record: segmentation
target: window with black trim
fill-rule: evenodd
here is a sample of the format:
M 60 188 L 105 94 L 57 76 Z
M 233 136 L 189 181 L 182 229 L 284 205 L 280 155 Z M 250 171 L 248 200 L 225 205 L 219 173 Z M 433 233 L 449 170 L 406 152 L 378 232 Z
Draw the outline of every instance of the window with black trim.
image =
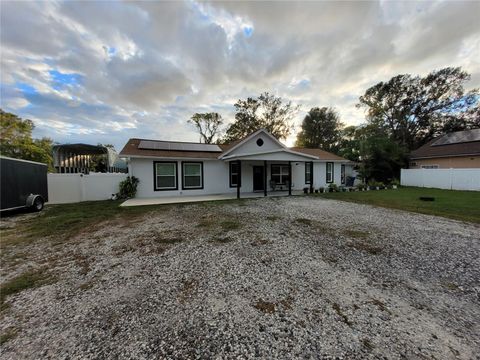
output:
M 329 183 L 333 183 L 334 175 L 334 163 L 332 162 L 327 162 L 326 165 L 326 182 Z
M 182 162 L 182 189 L 203 189 L 203 162 Z
M 239 165 L 237 162 L 230 162 L 230 169 L 229 173 L 230 183 L 230 187 L 237 187 L 238 183 L 239 175 L 240 172 Z
M 154 182 L 155 183 L 154 190 L 178 190 L 177 167 L 177 162 L 154 162 L 155 177 Z
M 341 184 L 345 184 L 345 166 L 343 163 L 341 166 Z
M 278 164 L 272 164 L 271 167 L 271 180 L 275 182 L 278 185 L 284 185 L 288 182 L 289 178 L 289 167 L 288 165 Z
M 309 162 L 305 162 L 305 184 L 310 184 L 311 182 L 311 163 Z

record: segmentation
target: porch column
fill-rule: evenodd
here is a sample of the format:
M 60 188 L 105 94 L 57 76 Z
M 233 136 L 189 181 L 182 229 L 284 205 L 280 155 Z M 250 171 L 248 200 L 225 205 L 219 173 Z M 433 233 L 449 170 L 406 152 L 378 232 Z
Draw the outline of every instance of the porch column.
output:
M 264 164 L 264 196 L 267 196 L 267 162 L 265 159 Z
M 292 191 L 292 172 L 291 161 L 288 162 L 289 172 L 288 178 L 289 180 L 289 184 L 288 195 L 290 196 L 292 192 L 291 189 Z
M 238 167 L 237 184 L 237 199 L 240 199 L 240 194 L 241 180 L 242 176 L 241 165 L 241 161 L 239 160 L 237 160 Z
M 311 161 L 309 165 L 310 165 L 310 193 L 313 193 L 313 161 Z

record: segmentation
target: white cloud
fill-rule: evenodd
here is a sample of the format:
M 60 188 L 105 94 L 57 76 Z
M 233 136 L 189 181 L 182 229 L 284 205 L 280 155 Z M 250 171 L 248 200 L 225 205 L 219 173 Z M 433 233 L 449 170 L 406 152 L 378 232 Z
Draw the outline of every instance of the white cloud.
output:
M 60 142 L 112 142 L 120 148 L 130 136 L 197 141 L 195 130 L 185 122 L 194 113 L 200 111 L 218 111 L 229 122 L 233 121 L 235 100 L 268 91 L 303 106 L 295 122 L 298 127 L 307 110 L 315 106 L 335 106 L 346 124 L 357 124 L 363 121 L 363 112 L 355 107 L 358 98 L 369 86 L 400 73 L 422 74 L 447 66 L 462 66 L 473 75 L 469 87 L 480 87 L 480 30 L 477 19 L 480 8 L 479 2 L 197 2 L 83 2 L 60 1 L 56 2 L 1 2 L 1 107 L 36 121 L 36 135 L 51 137 Z M 78 76 L 79 83 L 57 86 L 50 71 Z

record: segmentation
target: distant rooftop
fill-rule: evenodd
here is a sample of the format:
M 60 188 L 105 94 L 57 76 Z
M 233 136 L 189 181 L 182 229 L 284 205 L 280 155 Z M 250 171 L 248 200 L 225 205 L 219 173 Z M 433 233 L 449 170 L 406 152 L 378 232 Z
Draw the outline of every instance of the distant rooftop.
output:
M 476 129 L 472 130 L 461 131 L 455 132 L 444 135 L 436 139 L 430 146 L 438 146 L 452 144 L 462 143 L 476 141 L 480 141 L 480 129 Z
M 411 159 L 432 158 L 447 157 L 480 155 L 480 129 L 474 129 L 472 130 L 460 131 L 447 134 L 438 137 L 432 140 L 418 149 L 411 152 L 410 157 Z

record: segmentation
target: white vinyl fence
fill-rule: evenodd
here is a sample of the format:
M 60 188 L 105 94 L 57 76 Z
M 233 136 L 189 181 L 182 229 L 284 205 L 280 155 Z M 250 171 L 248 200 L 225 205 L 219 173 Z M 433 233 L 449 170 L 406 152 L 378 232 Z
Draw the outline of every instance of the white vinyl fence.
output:
M 480 191 L 480 169 L 401 169 L 401 186 L 410 186 L 436 188 L 444 189 L 463 190 L 473 190 Z
M 96 173 L 87 175 L 81 174 L 61 174 L 53 173 L 48 175 L 48 188 L 49 204 L 72 203 L 86 201 L 105 200 L 111 198 L 112 194 L 118 193 L 119 189 L 119 183 L 126 178 L 129 174 L 105 173 Z

